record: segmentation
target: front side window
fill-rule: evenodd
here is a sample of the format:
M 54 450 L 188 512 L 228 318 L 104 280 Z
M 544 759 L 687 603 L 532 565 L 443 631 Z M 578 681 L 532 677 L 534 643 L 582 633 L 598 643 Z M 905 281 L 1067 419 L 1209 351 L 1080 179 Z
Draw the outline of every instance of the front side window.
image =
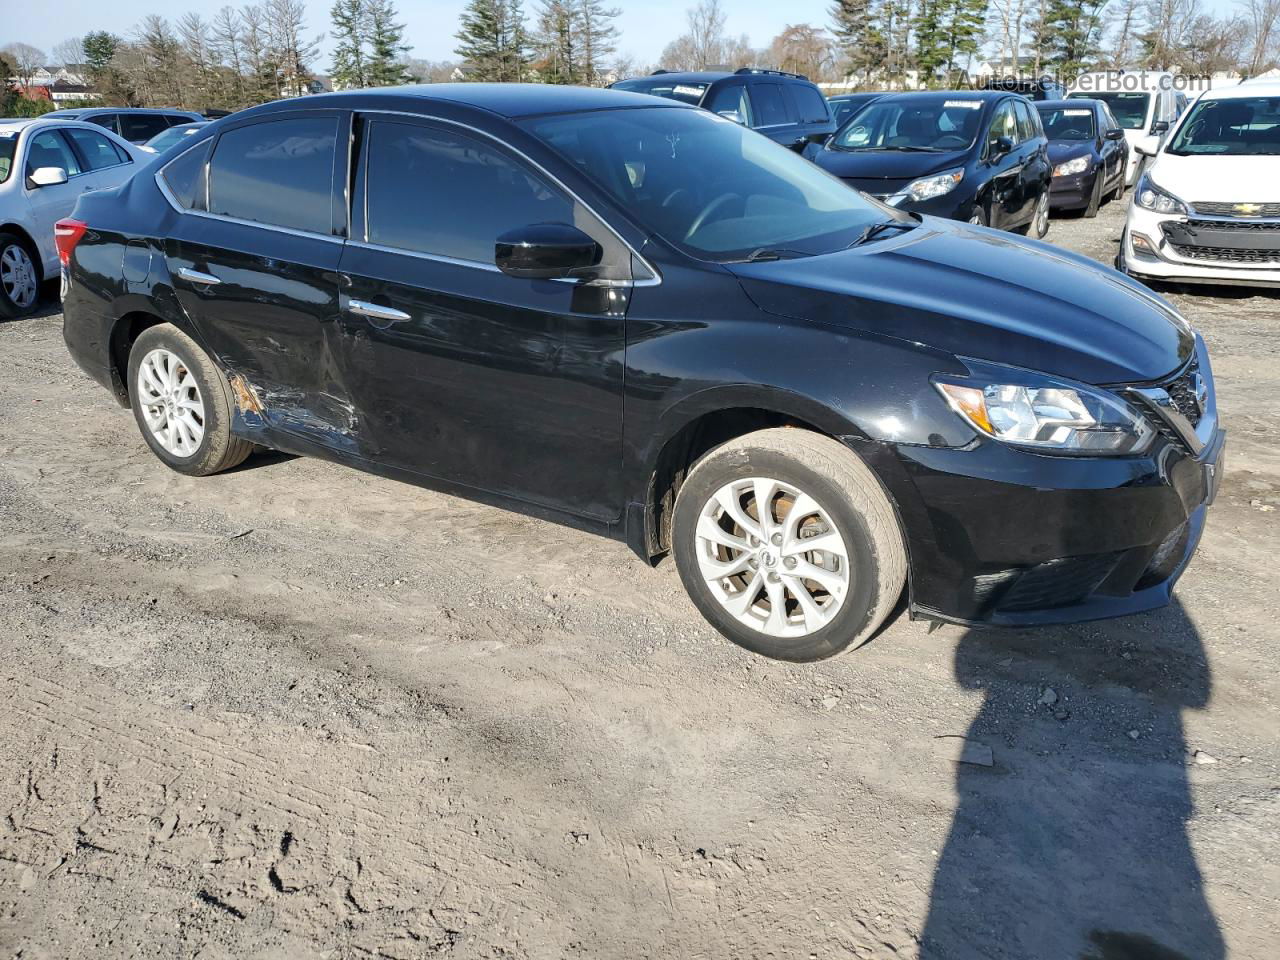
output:
M 1035 116 L 1036 112 L 1029 101 L 1019 100 L 1014 103 L 1017 116 L 1017 125 L 1020 141 L 1024 142 L 1034 139 L 1039 135 L 1040 129 Z
M 791 121 L 783 96 L 781 84 L 775 83 L 758 83 L 750 86 L 749 93 L 757 126 L 762 127 L 781 125 Z
M 736 120 L 752 127 L 754 119 L 745 85 L 740 83 L 736 83 L 723 86 L 714 91 L 705 106 L 714 113 L 721 115 L 730 112 L 736 114 Z
M 988 136 L 988 149 L 994 148 L 1000 137 L 1004 137 L 1016 145 L 1019 139 L 1012 101 L 1004 101 L 998 107 L 992 119 Z
M 68 128 L 66 132 L 84 159 L 88 170 L 93 171 L 119 165 L 128 161 L 128 156 L 122 156 L 122 152 L 106 136 L 89 130 Z
M 29 144 L 27 152 L 26 175 L 30 176 L 37 169 L 48 167 L 61 168 L 66 171 L 68 177 L 78 175 L 81 171 L 79 163 L 69 145 L 58 131 L 46 130 L 33 136 Z
M 704 82 L 681 82 L 660 76 L 658 77 L 629 79 L 616 82 L 612 85 L 613 89 L 659 96 L 695 105 L 699 104 L 709 85 Z
M 482 141 L 455 132 L 416 124 L 377 120 L 370 125 L 367 147 L 366 204 L 366 237 L 369 243 L 455 259 L 492 264 L 496 239 L 514 228 L 540 223 L 574 223 L 574 202 L 533 171 Z
M 1071 94 L 1068 99 L 1086 98 L 1100 100 L 1107 104 L 1123 129 L 1141 129 L 1145 127 L 1151 94 L 1144 92 L 1089 92 L 1085 94 Z
M 210 163 L 208 209 L 212 213 L 309 232 L 330 235 L 332 228 L 333 173 L 337 135 L 337 118 L 329 116 L 273 120 L 228 130 L 219 137 Z
M 815 88 L 805 84 L 790 84 L 788 87 L 800 116 L 801 122 L 808 123 L 817 123 L 826 122 L 830 117 L 826 100 Z
M 1182 123 L 1166 151 L 1172 154 L 1185 156 L 1196 154 L 1200 155 L 1271 156 L 1280 155 L 1280 97 L 1240 98 L 1198 101 Z
M 1040 109 L 1040 115 L 1046 135 L 1050 141 L 1086 141 L 1094 139 L 1096 135 L 1094 113 L 1091 108 L 1069 107 L 1065 108 Z
M 134 142 L 145 142 L 170 126 L 169 122 L 164 116 L 143 114 L 121 114 L 120 119 L 120 134 L 127 140 Z
M 760 249 L 778 250 L 782 256 L 813 255 L 841 250 L 859 238 L 866 226 L 887 219 L 886 211 L 797 154 L 745 128 L 706 111 L 659 107 L 654 109 L 605 110 L 524 120 L 521 124 L 592 181 L 643 228 L 697 258 L 724 262 L 746 258 Z
M 832 148 L 842 150 L 894 150 L 916 152 L 941 152 L 965 150 L 972 146 L 981 128 L 982 100 L 931 98 L 925 102 L 913 98 L 909 100 L 873 102 L 846 124 L 831 142 Z

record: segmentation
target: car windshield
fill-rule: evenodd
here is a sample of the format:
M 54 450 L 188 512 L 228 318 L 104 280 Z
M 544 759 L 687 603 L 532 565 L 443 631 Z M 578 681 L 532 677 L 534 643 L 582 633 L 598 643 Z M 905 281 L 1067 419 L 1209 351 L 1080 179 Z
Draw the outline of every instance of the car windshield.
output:
M 1280 97 L 1259 97 L 1199 101 L 1179 128 L 1166 152 L 1177 155 L 1207 154 L 1220 155 L 1254 155 L 1273 156 L 1280 155 Z
M 18 137 L 16 131 L 0 131 L 0 184 L 8 180 L 14 161 Z
M 1068 99 L 1079 99 L 1083 98 L 1101 100 L 1107 104 L 1120 126 L 1127 129 L 1141 129 L 1145 126 L 1150 95 L 1146 92 L 1087 92 L 1089 93 L 1072 94 Z
M 698 105 L 710 84 L 703 82 L 682 82 L 660 77 L 622 80 L 612 85 L 614 89 L 653 95 L 688 103 Z
M 166 150 L 186 137 L 195 133 L 204 125 L 200 124 L 186 124 L 168 128 L 148 141 L 146 145 L 158 153 Z
M 842 249 L 857 241 L 866 227 L 895 217 L 912 224 L 907 214 L 895 214 L 863 197 L 797 154 L 737 124 L 705 111 L 662 108 L 597 111 L 524 120 L 523 125 L 596 183 L 642 226 L 697 258 L 723 262 L 748 258 L 816 255 Z
M 940 152 L 966 150 L 973 145 L 980 131 L 983 100 L 957 98 L 953 99 L 932 99 L 923 103 L 911 100 L 874 102 L 861 111 L 836 134 L 830 145 L 833 149 L 853 151 L 917 151 Z
M 837 127 L 841 126 L 867 104 L 870 98 L 860 98 L 847 100 L 830 100 L 830 105 L 835 123 Z
M 1087 141 L 1095 138 L 1095 120 L 1092 108 L 1056 108 L 1050 109 L 1040 108 L 1039 112 L 1047 138 L 1051 141 Z

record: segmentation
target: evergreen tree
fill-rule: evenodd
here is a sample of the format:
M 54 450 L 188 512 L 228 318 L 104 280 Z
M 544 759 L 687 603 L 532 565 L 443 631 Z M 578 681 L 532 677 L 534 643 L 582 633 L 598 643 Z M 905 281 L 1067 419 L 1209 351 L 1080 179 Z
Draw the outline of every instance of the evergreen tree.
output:
M 580 82 L 579 72 L 581 56 L 578 44 L 578 34 L 573 0 L 539 0 L 536 23 L 536 31 L 533 39 L 537 54 L 536 65 L 541 81 L 553 84 L 575 84 Z
M 948 83 L 953 82 L 955 72 L 962 59 L 967 59 L 976 53 L 981 42 L 988 13 L 989 0 L 947 0 L 943 8 L 943 30 L 945 41 L 947 73 Z
M 335 42 L 332 64 L 330 69 L 331 81 L 335 89 L 363 88 L 369 86 L 369 71 L 365 56 L 365 42 L 368 31 L 368 19 L 365 0 L 335 0 L 330 12 L 332 25 L 331 34 Z
M 832 32 L 845 59 L 845 68 L 849 74 L 859 76 L 863 82 L 868 82 L 874 70 L 884 65 L 887 51 L 885 34 L 872 0 L 838 0 L 830 10 L 833 22 Z
M 1061 75 L 1071 80 L 1098 56 L 1103 25 L 1102 12 L 1109 0 L 1047 0 L 1042 25 L 1042 43 L 1047 59 L 1056 64 Z
M 411 48 L 403 42 L 404 24 L 396 22 L 397 12 L 392 0 L 366 0 L 370 50 L 368 61 L 369 86 L 393 86 L 409 82 L 410 78 L 404 65 L 404 57 Z
M 579 75 L 580 81 L 588 85 L 596 85 L 602 81 L 605 71 L 605 62 L 616 50 L 616 42 L 620 32 L 614 22 L 621 12 L 619 8 L 605 7 L 603 0 L 577 0 L 574 19 L 580 39 L 578 45 L 581 54 Z
M 530 44 L 520 0 L 470 0 L 461 17 L 461 27 L 456 36 L 459 42 L 455 52 L 464 59 L 469 79 L 479 81 L 518 82 L 526 79 L 530 62 Z
M 947 60 L 944 17 L 944 8 L 950 0 L 920 0 L 919 9 L 914 21 L 915 45 L 915 59 L 921 75 L 920 79 L 926 86 L 934 86 L 938 70 Z

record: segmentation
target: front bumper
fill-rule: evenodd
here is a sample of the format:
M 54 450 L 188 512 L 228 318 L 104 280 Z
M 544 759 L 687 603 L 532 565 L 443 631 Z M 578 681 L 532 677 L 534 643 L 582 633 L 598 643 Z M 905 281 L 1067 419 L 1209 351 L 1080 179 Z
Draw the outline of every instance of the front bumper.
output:
M 1095 180 L 1098 174 L 1097 168 L 1080 174 L 1053 177 L 1050 186 L 1050 199 L 1051 209 L 1074 209 L 1087 207 L 1091 199 Z
M 1018 626 L 1076 622 L 1120 616 L 1164 606 L 1197 546 L 1221 476 L 1226 435 L 1217 423 L 1212 387 L 1199 433 L 1189 444 L 1172 429 L 1164 429 L 1149 451 L 1140 457 L 1108 458 L 1056 457 L 1027 452 L 990 440 L 961 449 L 882 445 L 871 461 L 895 502 L 909 550 L 912 615 L 958 623 Z
M 1137 277 L 1176 282 L 1219 283 L 1270 287 L 1280 285 L 1280 221 L 1233 219 L 1214 224 L 1208 219 L 1160 214 L 1131 203 L 1123 239 L 1122 255 L 1127 272 Z M 1135 234 L 1146 237 L 1156 251 L 1153 256 L 1134 245 Z

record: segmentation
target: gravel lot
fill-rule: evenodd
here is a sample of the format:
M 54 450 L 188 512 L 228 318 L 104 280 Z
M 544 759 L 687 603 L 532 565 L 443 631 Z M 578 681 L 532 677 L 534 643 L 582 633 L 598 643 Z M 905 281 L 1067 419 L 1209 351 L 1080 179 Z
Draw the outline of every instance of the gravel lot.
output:
M 34 319 L 0 324 L 0 921 L 0 952 L 19 957 L 603 957 L 1187 960 L 1272 957 L 1280 940 L 1280 591 L 1280 299 L 1218 290 L 1171 295 L 1209 340 L 1230 438 L 1227 476 L 1200 552 L 1168 610 L 1120 621 L 1038 632 L 973 631 L 899 620 L 861 651 L 808 667 L 770 662 L 737 650 L 700 621 L 669 562 L 649 571 L 620 544 L 312 460 L 257 455 L 235 472 L 199 481 L 168 472 L 143 446 L 130 415 L 78 372 L 64 350 L 57 307 Z M 1055 220 L 1049 239 L 1110 261 L 1124 214 L 1114 203 L 1097 220 Z M 991 748 L 991 766 L 953 761 L 960 735 Z

